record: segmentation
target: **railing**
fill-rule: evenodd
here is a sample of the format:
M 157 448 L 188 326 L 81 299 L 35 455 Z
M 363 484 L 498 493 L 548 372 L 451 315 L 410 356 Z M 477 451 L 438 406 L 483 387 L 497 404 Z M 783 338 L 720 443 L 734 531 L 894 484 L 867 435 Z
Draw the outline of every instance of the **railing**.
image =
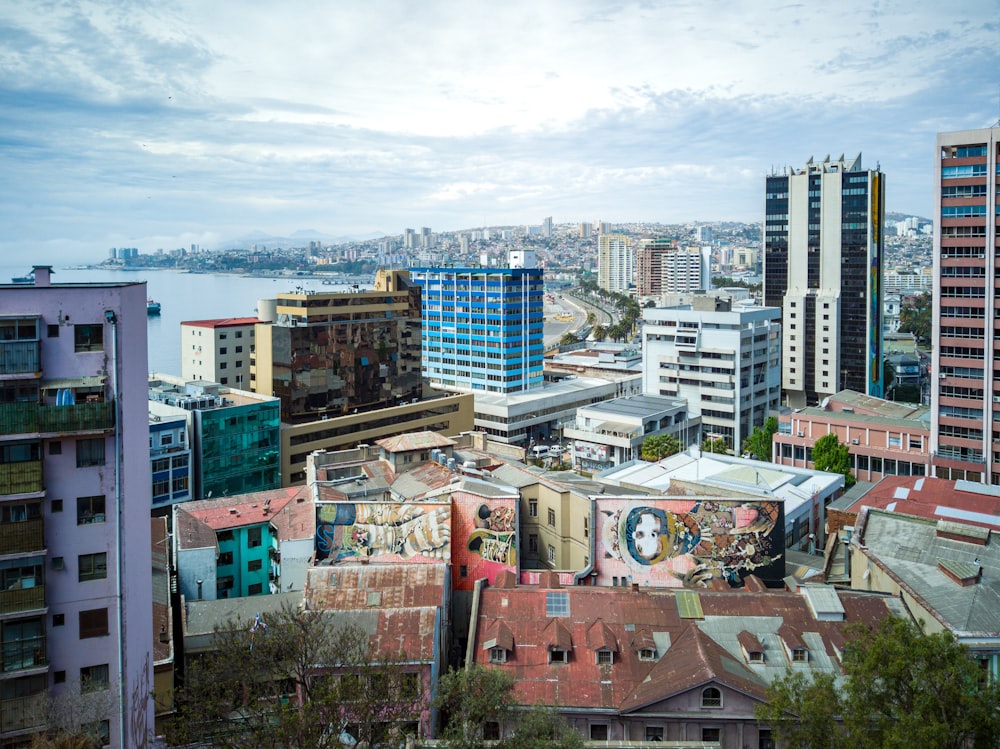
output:
M 26 640 L 2 641 L 2 660 L 0 660 L 0 669 L 3 673 L 8 674 L 26 670 L 41 668 L 49 665 L 46 650 L 46 641 L 44 637 Z
M 45 550 L 44 539 L 44 522 L 41 518 L 24 521 L 0 524 L 0 554 L 16 554 L 30 552 L 39 552 Z
M 6 435 L 19 434 L 59 433 L 106 430 L 114 427 L 114 402 L 87 403 L 65 406 L 45 406 L 32 402 L 0 404 L 0 434 Z
M 0 375 L 36 373 L 40 372 L 40 341 L 6 341 L 0 343 Z
M 44 586 L 35 586 L 37 587 L 2 591 L 0 591 L 0 614 L 18 613 L 43 609 L 45 605 L 45 591 Z
M 43 481 L 42 462 L 38 460 L 4 464 L 0 465 L 0 495 L 21 494 L 41 492 L 44 488 Z M 4 548 L 1 540 L 0 542 L 0 548 Z
M 42 728 L 47 725 L 46 714 L 47 693 L 43 692 L 38 694 L 20 698 L 0 700 L 0 735 L 11 732 Z

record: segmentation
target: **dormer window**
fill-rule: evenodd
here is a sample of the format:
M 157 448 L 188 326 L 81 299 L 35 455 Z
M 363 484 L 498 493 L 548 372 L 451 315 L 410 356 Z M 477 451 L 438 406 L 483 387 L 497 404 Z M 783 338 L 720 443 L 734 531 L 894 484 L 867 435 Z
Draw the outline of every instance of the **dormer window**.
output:
M 747 651 L 747 660 L 751 663 L 764 663 L 764 655 L 763 651 L 756 650 L 752 651 Z
M 720 690 L 715 687 L 706 687 L 702 693 L 701 706 L 704 708 L 722 708 L 722 695 Z
M 569 654 L 565 649 L 554 647 L 549 650 L 549 663 L 567 663 Z
M 638 656 L 641 661 L 652 661 L 656 659 L 656 650 L 652 648 L 643 648 L 639 650 Z
M 502 647 L 494 647 L 489 650 L 489 663 L 500 664 L 506 663 L 508 655 L 507 649 Z
M 809 651 L 803 647 L 792 648 L 792 661 L 803 663 L 809 661 Z
M 614 653 L 609 649 L 600 649 L 596 651 L 596 661 L 597 665 L 612 665 L 614 660 Z

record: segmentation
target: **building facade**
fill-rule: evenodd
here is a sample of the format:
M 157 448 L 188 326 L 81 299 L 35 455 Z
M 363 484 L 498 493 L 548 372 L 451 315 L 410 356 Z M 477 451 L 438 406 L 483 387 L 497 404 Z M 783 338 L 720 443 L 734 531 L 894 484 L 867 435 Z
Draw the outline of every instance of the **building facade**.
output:
M 152 506 L 154 510 L 192 499 L 191 462 L 190 440 L 188 434 L 188 412 L 150 400 L 149 405 L 149 428 L 152 483 Z
M 934 283 L 933 306 L 933 347 L 931 396 L 933 461 L 936 477 L 1000 484 L 1000 389 L 996 358 L 1000 357 L 1000 341 L 993 330 L 999 296 L 997 262 L 1000 257 L 998 185 L 1000 176 L 1000 126 L 989 129 L 944 133 L 937 136 L 935 159 Z
M 860 153 L 854 160 L 814 163 L 811 159 L 802 170 L 792 169 L 766 177 L 764 248 L 764 305 L 781 309 L 784 361 L 781 386 L 786 403 L 794 409 L 816 404 L 825 396 L 846 389 L 882 397 L 882 333 L 883 241 L 885 178 L 881 170 L 862 169 Z
M 633 279 L 634 271 L 634 254 L 629 237 L 622 234 L 609 234 L 601 232 L 598 242 L 598 286 L 610 292 L 627 293 Z
M 153 681 L 149 455 L 144 387 L 147 366 L 146 289 L 145 283 L 53 284 L 50 266 L 37 266 L 33 284 L 5 286 L 0 294 L 0 426 L 0 637 L 4 657 L 0 674 L 0 746 L 16 745 L 43 730 L 67 707 L 75 718 L 70 730 L 96 730 L 113 746 L 148 747 L 154 723 L 153 701 L 149 697 Z
M 250 389 L 251 357 L 254 349 L 255 327 L 259 320 L 255 318 L 224 318 L 181 322 L 181 375 L 186 381 L 205 380 L 240 388 Z
M 485 268 L 466 267 L 462 268 L 417 268 L 412 270 L 414 280 L 422 291 L 423 332 L 421 350 L 423 374 L 433 387 L 446 390 L 467 392 L 514 393 L 538 387 L 543 382 L 543 270 L 533 267 Z
M 782 357 L 780 311 L 774 308 L 734 305 L 727 299 L 708 296 L 696 297 L 691 305 L 643 310 L 644 393 L 686 398 L 691 416 L 701 416 L 702 438 L 724 439 L 731 450 L 738 451 L 755 426 L 761 425 L 779 401 Z
M 405 271 L 378 271 L 373 290 L 326 293 L 286 293 L 260 305 L 261 324 L 257 326 L 250 390 L 280 398 L 282 422 L 301 423 L 392 406 L 421 397 L 423 390 L 420 369 L 420 292 Z

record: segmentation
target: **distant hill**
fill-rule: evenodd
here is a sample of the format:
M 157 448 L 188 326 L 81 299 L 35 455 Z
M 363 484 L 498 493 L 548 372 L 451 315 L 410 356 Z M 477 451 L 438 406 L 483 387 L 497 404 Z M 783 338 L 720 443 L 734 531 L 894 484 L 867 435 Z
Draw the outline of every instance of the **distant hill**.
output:
M 289 248 L 306 246 L 311 241 L 318 241 L 326 245 L 332 245 L 376 239 L 387 236 L 385 232 L 377 232 L 361 235 L 335 235 L 315 230 L 296 230 L 289 235 L 283 236 L 275 235 L 260 231 L 252 231 L 233 239 L 217 242 L 215 249 L 221 250 L 232 249 L 248 249 L 253 245 L 264 245 L 270 248 Z
M 886 211 L 885 215 L 886 221 L 891 221 L 898 222 L 910 217 L 916 217 L 920 223 L 933 223 L 932 219 L 927 218 L 911 213 L 902 213 L 894 211 Z

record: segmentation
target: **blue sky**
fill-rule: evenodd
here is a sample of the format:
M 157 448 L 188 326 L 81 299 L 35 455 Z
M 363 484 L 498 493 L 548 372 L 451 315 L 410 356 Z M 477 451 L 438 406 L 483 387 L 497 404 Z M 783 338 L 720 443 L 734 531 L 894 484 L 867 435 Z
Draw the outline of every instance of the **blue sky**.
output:
M 479 226 L 589 221 L 760 220 L 765 176 L 772 168 L 863 152 L 865 166 L 879 163 L 888 176 L 887 209 L 930 216 L 934 135 L 939 131 L 986 127 L 1000 119 L 1000 4 L 995 0 L 775 3 L 764 0 L 607 2 L 595 0 L 350 0 L 87 2 L 5 0 L 0 27 L 0 244 L 4 256 L 61 262 L 100 260 L 110 246 L 135 246 L 146 252 L 198 243 L 207 247 L 256 230 L 283 236 L 304 228 L 335 236 L 401 232 L 406 227 L 454 230 Z

